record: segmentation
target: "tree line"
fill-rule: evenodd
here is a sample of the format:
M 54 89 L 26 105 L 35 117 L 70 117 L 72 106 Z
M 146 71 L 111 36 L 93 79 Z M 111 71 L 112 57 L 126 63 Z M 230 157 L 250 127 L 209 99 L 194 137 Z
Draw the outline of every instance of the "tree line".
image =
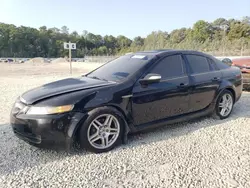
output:
M 129 52 L 158 49 L 187 49 L 198 50 L 214 54 L 215 55 L 250 55 L 250 17 L 246 16 L 240 20 L 219 18 L 212 22 L 209 22 L 202 20 L 197 21 L 191 28 L 184 28 L 176 29 L 169 33 L 164 31 L 154 31 L 144 38 L 139 36 L 136 37 L 132 40 L 127 37 L 122 35 L 115 37 L 111 35 L 107 35 L 103 36 L 94 34 L 85 30 L 80 34 L 75 31 L 69 34 L 69 28 L 64 25 L 61 29 L 55 28 L 48 28 L 44 25 L 38 29 L 29 27 L 22 26 L 18 27 L 11 24 L 0 23 L 0 57 L 62 57 L 66 56 L 68 52 L 63 49 L 63 43 L 69 41 L 77 43 L 77 50 L 73 53 L 75 57 L 83 57 L 87 55 L 117 55 Z

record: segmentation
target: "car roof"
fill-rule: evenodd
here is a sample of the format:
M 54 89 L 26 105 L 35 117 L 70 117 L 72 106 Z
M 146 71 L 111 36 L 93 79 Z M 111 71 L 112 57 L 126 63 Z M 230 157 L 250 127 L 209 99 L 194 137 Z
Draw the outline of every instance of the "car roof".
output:
M 159 49 L 161 50 L 156 50 L 144 51 L 140 51 L 133 53 L 136 54 L 151 55 L 159 55 L 157 56 L 169 55 L 177 53 L 189 54 L 193 54 L 207 56 L 211 56 L 202 52 L 191 50 L 186 50 L 170 49 Z

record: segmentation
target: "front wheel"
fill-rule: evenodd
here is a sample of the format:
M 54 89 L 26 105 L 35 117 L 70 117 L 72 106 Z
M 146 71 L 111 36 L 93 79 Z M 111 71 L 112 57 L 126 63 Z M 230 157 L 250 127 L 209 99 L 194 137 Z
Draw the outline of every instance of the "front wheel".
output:
M 214 111 L 213 116 L 216 119 L 224 119 L 228 117 L 231 113 L 233 108 L 234 102 L 233 96 L 231 91 L 227 90 L 226 90 L 222 92 L 218 98 Z
M 111 150 L 117 145 L 121 143 L 124 124 L 120 113 L 115 109 L 108 107 L 102 107 L 96 109 L 92 111 L 87 119 L 82 126 L 80 130 L 80 145 L 90 151 L 97 153 L 110 151 Z

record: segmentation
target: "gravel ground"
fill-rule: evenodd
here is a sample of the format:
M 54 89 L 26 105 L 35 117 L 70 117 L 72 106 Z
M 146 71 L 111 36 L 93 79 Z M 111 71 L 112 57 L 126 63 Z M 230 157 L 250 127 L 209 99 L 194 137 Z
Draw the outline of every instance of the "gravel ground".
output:
M 66 76 L 51 75 L 43 76 L 16 76 L 0 77 L 0 100 L 2 104 L 0 110 L 0 187 L 103 187 L 219 187 L 250 187 L 250 93 L 244 92 L 242 97 L 236 105 L 232 114 L 227 120 L 215 120 L 210 117 L 184 123 L 177 124 L 130 136 L 127 144 L 119 147 L 110 152 L 101 154 L 94 154 L 83 151 L 71 154 L 62 151 L 58 152 L 51 150 L 39 149 L 28 144 L 18 139 L 14 136 L 8 123 L 9 114 L 11 106 L 17 96 L 28 89 L 50 81 L 59 79 Z

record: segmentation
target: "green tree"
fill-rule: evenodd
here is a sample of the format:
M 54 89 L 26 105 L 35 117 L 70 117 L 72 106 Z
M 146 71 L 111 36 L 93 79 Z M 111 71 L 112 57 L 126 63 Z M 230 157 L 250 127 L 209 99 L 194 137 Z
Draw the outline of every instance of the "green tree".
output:
M 105 35 L 107 36 L 104 36 L 103 40 L 104 44 L 107 48 L 108 50 L 108 54 L 111 55 L 111 54 L 113 55 L 115 54 L 115 50 L 118 46 L 117 40 L 114 36 L 110 35 Z
M 122 35 L 121 35 L 117 37 L 118 48 L 120 49 L 127 48 L 131 45 L 132 41 L 128 38 Z
M 64 25 L 61 29 L 55 28 L 47 28 L 46 26 L 42 26 L 38 29 L 22 26 L 18 27 L 11 24 L 0 23 L 0 57 L 62 57 L 67 54 L 67 51 L 63 49 L 63 43 L 69 41 L 77 43 L 77 48 L 76 53 L 78 57 L 83 57 L 86 55 L 111 55 L 122 54 L 133 51 L 173 48 L 199 50 L 218 55 L 226 54 L 231 55 L 238 55 L 242 54 L 246 55 L 250 55 L 250 21 L 249 17 L 245 17 L 240 20 L 232 19 L 227 20 L 223 18 L 219 18 L 210 23 L 203 20 L 200 20 L 195 23 L 192 28 L 182 28 L 173 30 L 170 34 L 165 31 L 152 31 L 149 35 L 144 38 L 137 36 L 132 40 L 122 35 L 115 37 L 111 35 L 100 36 L 85 30 L 80 35 L 75 31 L 69 34 L 69 28 Z
M 231 40 L 235 39 L 239 39 L 244 36 L 244 24 L 240 22 L 232 22 L 230 25 L 230 29 L 228 34 L 228 38 Z
M 100 55 L 107 55 L 108 51 L 108 48 L 105 46 L 100 46 L 98 49 L 97 54 Z
M 244 18 L 243 16 L 242 23 L 245 24 L 250 25 L 250 16 L 245 16 Z
M 196 22 L 193 27 L 192 34 L 192 38 L 197 41 L 202 43 L 205 42 L 206 39 L 210 37 L 212 32 L 211 29 L 211 25 L 209 23 L 202 20 L 200 20 Z
M 69 34 L 69 28 L 66 26 L 62 26 L 61 28 L 61 32 L 64 34 Z
M 220 27 L 224 25 L 229 25 L 228 19 L 227 21 L 225 18 L 219 18 L 215 20 L 212 24 L 214 26 L 219 26 Z
M 185 37 L 186 39 L 187 33 L 186 31 L 188 30 L 185 28 L 180 28 L 182 29 L 177 29 L 172 31 L 170 34 L 170 38 L 173 44 L 174 43 L 179 43 L 183 41 L 184 41 Z

